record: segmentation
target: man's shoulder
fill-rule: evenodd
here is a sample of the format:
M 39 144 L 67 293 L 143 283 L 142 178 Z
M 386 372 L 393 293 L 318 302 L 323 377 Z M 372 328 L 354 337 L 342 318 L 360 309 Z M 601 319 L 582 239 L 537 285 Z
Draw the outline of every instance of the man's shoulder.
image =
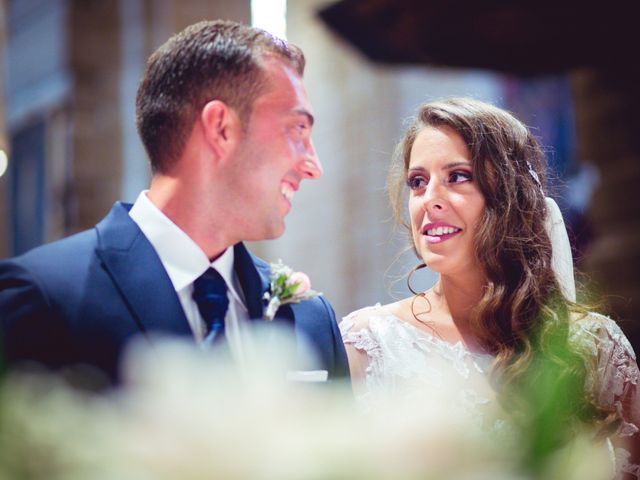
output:
M 320 294 L 318 296 L 300 301 L 291 305 L 296 317 L 296 322 L 300 322 L 318 326 L 323 325 L 322 329 L 328 326 L 332 327 L 337 324 L 334 311 L 331 305 L 324 295 Z
M 8 259 L 0 260 L 0 273 L 12 270 L 25 270 L 31 272 L 46 273 L 54 278 L 60 275 L 67 277 L 71 275 L 80 267 L 87 267 L 93 258 L 96 250 L 102 241 L 98 230 L 113 214 L 113 210 L 95 227 L 73 234 L 69 236 L 34 248 L 17 256 Z
M 8 259 L 0 261 L 0 269 L 3 265 L 12 264 L 22 265 L 27 268 L 34 268 L 38 269 L 45 268 L 50 265 L 57 267 L 82 256 L 85 251 L 90 251 L 95 248 L 97 237 L 94 229 L 90 229 L 72 235 L 68 237 L 45 244 L 34 248 L 18 256 Z

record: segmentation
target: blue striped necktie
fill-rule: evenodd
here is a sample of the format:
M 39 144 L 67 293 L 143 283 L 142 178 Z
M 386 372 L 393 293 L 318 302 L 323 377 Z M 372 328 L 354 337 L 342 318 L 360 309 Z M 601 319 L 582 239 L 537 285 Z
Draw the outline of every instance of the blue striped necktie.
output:
M 226 283 L 222 276 L 213 268 L 208 268 L 199 278 L 195 280 L 192 298 L 196 303 L 206 327 L 205 336 L 202 342 L 203 346 L 210 345 L 224 340 L 225 318 L 229 303 Z

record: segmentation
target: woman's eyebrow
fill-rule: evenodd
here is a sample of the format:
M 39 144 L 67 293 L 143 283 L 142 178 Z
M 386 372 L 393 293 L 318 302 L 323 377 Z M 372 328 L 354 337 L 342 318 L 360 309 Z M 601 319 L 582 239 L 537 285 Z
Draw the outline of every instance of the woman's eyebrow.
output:
M 447 170 L 462 166 L 471 167 L 471 163 L 462 161 L 457 161 L 459 162 L 452 162 L 447 164 L 442 167 L 443 169 Z M 410 171 L 422 171 L 426 172 L 427 171 L 424 167 L 420 166 L 414 166 L 416 167 L 411 167 L 407 170 Z
M 455 168 L 461 166 L 471 167 L 471 163 L 467 162 L 459 161 L 457 162 L 452 162 L 447 164 L 442 168 L 446 169 L 450 169 Z

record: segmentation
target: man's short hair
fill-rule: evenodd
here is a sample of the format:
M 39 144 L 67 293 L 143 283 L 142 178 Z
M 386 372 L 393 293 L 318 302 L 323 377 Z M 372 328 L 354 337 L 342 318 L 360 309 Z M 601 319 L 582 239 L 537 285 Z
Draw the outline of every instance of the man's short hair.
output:
M 203 21 L 192 25 L 172 37 L 152 54 L 147 63 L 143 78 L 137 92 L 136 105 L 136 121 L 139 134 L 145 147 L 154 172 L 166 172 L 180 156 L 197 117 L 206 103 L 216 99 L 222 101 L 237 112 L 244 128 L 247 126 L 255 99 L 263 92 L 266 85 L 263 64 L 264 59 L 271 56 L 279 59 L 288 64 L 302 77 L 306 59 L 299 48 L 260 29 L 228 21 Z

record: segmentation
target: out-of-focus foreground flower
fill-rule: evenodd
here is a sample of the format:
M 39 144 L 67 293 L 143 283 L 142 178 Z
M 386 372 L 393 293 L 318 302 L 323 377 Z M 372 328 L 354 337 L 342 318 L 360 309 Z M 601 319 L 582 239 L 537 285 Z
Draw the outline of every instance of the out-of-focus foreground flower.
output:
M 134 346 L 125 365 L 125 386 L 112 394 L 96 396 L 72 390 L 53 377 L 42 375 L 23 375 L 6 378 L 0 394 L 0 479 L 119 479 L 135 480 L 258 479 L 296 480 L 313 479 L 525 479 L 517 437 L 487 436 L 470 415 L 454 407 L 444 396 L 459 386 L 406 399 L 388 401 L 366 414 L 355 404 L 348 385 L 287 382 L 286 367 L 295 349 L 287 339 L 280 348 L 273 348 L 273 338 L 263 343 L 258 337 L 253 344 L 270 343 L 270 348 L 256 351 L 239 366 L 231 366 L 217 353 L 196 351 L 190 344 L 173 341 L 160 342 L 153 351 Z M 608 473 L 606 451 L 580 438 L 550 460 L 543 470 L 545 478 L 605 479 Z

